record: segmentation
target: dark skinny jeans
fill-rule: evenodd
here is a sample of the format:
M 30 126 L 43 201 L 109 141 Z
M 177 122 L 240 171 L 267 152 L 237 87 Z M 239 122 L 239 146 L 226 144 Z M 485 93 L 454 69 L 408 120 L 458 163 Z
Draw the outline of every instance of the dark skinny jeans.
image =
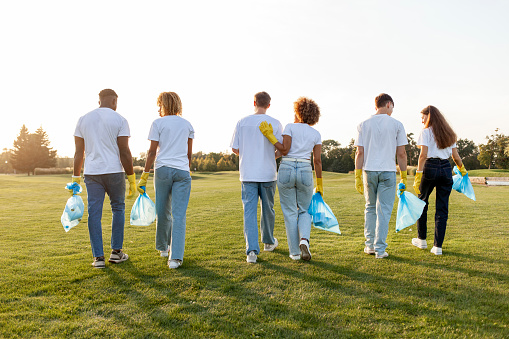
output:
M 448 216 L 449 197 L 452 189 L 453 180 L 452 179 L 452 169 L 448 159 L 428 158 L 425 163 L 420 188 L 421 193 L 417 196 L 426 203 L 421 216 L 417 221 L 418 235 L 419 239 L 425 240 L 427 235 L 427 222 L 428 200 L 434 188 L 436 188 L 436 202 L 435 223 L 434 246 L 441 248 L 444 240 Z

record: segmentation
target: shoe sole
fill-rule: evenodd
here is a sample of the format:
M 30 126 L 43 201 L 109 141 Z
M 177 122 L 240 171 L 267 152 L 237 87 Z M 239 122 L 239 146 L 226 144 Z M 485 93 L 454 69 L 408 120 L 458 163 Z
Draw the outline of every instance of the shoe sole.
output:
M 368 250 L 364 249 L 364 253 L 365 253 L 369 255 L 374 255 L 376 253 L 374 249 L 372 250 Z
M 301 259 L 307 261 L 311 260 L 311 255 L 309 251 L 307 246 L 303 244 L 302 243 L 299 247 L 301 251 Z
M 105 267 L 105 265 L 96 266 L 93 264 L 92 263 L 92 267 L 99 269 L 104 269 Z
M 108 261 L 111 263 L 117 264 L 128 260 L 129 258 L 126 254 L 126 257 L 124 259 L 116 260 L 109 259 Z
M 264 251 L 270 251 L 268 252 L 274 251 L 275 248 L 277 248 L 278 244 L 278 242 L 276 238 L 274 244 L 270 244 L 270 245 L 275 247 L 271 248 L 267 249 L 265 246 L 264 244 Z
M 421 245 L 414 244 L 414 242 L 412 242 L 412 245 L 420 249 L 427 249 L 428 245 L 427 247 L 427 244 L 423 246 Z

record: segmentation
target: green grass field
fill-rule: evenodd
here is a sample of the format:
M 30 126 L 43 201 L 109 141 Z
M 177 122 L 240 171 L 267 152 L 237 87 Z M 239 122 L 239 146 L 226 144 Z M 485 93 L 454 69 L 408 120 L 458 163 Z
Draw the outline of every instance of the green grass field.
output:
M 311 262 L 295 262 L 289 258 L 282 212 L 277 202 L 275 233 L 281 244 L 274 252 L 261 252 L 257 265 L 245 263 L 242 209 L 238 173 L 194 174 L 187 223 L 186 248 L 183 267 L 170 271 L 154 247 L 155 223 L 148 227 L 128 226 L 131 199 L 127 204 L 124 250 L 131 256 L 127 262 L 100 270 L 90 267 L 92 260 L 85 215 L 82 223 L 66 233 L 59 221 L 68 195 L 64 188 L 71 176 L 0 176 L 0 337 L 27 338 L 69 337 L 90 338 L 167 338 L 171 337 L 268 338 L 508 338 L 509 331 L 509 187 L 475 186 L 476 203 L 456 192 L 451 194 L 449 222 L 442 257 L 411 246 L 411 238 L 416 236 L 415 225 L 395 234 L 396 204 L 391 222 L 386 259 L 379 260 L 363 253 L 363 197 L 354 190 L 353 175 L 324 173 L 325 199 L 338 218 L 342 235 L 311 229 Z M 107 198 L 103 220 L 105 252 L 109 249 L 111 215 Z M 434 228 L 429 226 L 428 239 L 432 242 Z M 148 194 L 153 197 L 152 182 Z M 432 198 L 430 210 L 435 209 Z
M 509 177 L 509 170 L 507 169 L 493 169 L 489 170 L 485 169 L 482 169 L 478 170 L 474 170 L 468 171 L 470 177 Z

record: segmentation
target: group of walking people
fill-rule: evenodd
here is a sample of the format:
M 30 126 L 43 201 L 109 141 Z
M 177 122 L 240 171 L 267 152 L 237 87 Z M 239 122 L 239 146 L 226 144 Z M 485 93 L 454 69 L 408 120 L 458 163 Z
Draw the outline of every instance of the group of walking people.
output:
M 191 188 L 190 168 L 194 130 L 191 124 L 182 117 L 182 102 L 175 92 L 162 92 L 157 99 L 160 117 L 153 122 L 148 137 L 150 144 L 144 170 L 137 185 L 128 142 L 130 132 L 127 120 L 116 112 L 118 96 L 112 89 L 104 89 L 99 94 L 100 107 L 79 118 L 74 134 L 76 148 L 72 181 L 81 184 L 81 170 L 84 161 L 84 175 L 88 196 L 88 227 L 94 260 L 92 267 L 105 268 L 101 222 L 104 197 L 108 194 L 113 213 L 110 263 L 121 263 L 130 257 L 122 251 L 125 219 L 125 174 L 129 184 L 128 198 L 132 198 L 136 191 L 145 192 L 150 170 L 154 165 L 154 182 L 157 218 L 155 246 L 162 257 L 168 257 L 169 268 L 179 268 L 183 262 L 185 244 L 186 214 Z M 244 218 L 245 255 L 247 263 L 255 263 L 260 252 L 257 211 L 260 200 L 261 210 L 259 227 L 265 251 L 273 251 L 279 244 L 274 235 L 275 212 L 274 199 L 277 185 L 285 224 L 290 259 L 310 261 L 311 257 L 310 245 L 311 217 L 308 211 L 314 191 L 323 195 L 321 152 L 321 135 L 313 126 L 319 121 L 320 108 L 312 99 L 301 97 L 294 104 L 294 121 L 283 128 L 280 122 L 267 114 L 272 99 L 268 93 L 260 92 L 254 95 L 254 113 L 238 121 L 230 145 L 234 153 L 238 155 Z M 355 159 L 355 189 L 365 197 L 365 253 L 380 258 L 386 258 L 388 226 L 394 203 L 396 187 L 397 159 L 402 183 L 407 184 L 406 134 L 402 123 L 391 117 L 395 103 L 388 94 L 380 94 L 375 99 L 376 113 L 359 125 L 355 145 L 357 149 Z M 436 186 L 435 238 L 431 253 L 441 255 L 447 221 L 449 196 L 452 188 L 452 169 L 448 160 L 450 155 L 464 176 L 466 172 L 456 148 L 456 135 L 439 110 L 431 105 L 421 111 L 424 126 L 417 143 L 421 149 L 414 185 L 418 197 L 427 203 L 417 224 L 418 237 L 411 240 L 413 245 L 422 249 L 426 248 L 428 198 Z M 280 157 L 281 162 L 278 170 L 275 160 Z M 314 185 L 312 161 L 316 177 Z

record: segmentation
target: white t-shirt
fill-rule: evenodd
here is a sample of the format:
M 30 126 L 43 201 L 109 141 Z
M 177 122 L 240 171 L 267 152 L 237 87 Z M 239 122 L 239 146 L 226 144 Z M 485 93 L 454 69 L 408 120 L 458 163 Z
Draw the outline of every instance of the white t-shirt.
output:
M 291 123 L 286 125 L 282 134 L 290 136 L 292 140 L 291 146 L 289 152 L 285 157 L 291 158 L 302 159 L 309 159 L 315 145 L 321 144 L 321 136 L 319 132 L 312 127 L 307 124 L 303 123 Z
M 157 154 L 154 169 L 164 166 L 182 170 L 189 171 L 188 146 L 188 138 L 194 139 L 194 130 L 191 124 L 185 119 L 176 115 L 169 115 L 157 119 L 153 122 L 147 139 L 159 142 Z
M 100 107 L 80 117 L 73 135 L 84 139 L 85 147 L 85 152 L 84 175 L 97 175 L 113 173 L 120 173 L 124 171 L 120 160 L 120 154 L 117 142 L 117 138 L 123 136 L 130 137 L 130 132 L 127 120 L 110 108 Z
M 407 138 L 403 124 L 397 120 L 386 114 L 375 114 L 357 126 L 358 134 L 354 146 L 364 146 L 364 162 L 363 169 L 366 171 L 396 171 L 396 150 L 397 146 L 402 146 L 408 144 Z
M 418 146 L 428 146 L 427 158 L 433 158 L 448 159 L 452 154 L 452 149 L 457 147 L 456 143 L 448 147 L 443 149 L 439 149 L 435 139 L 434 134 L 431 128 L 424 128 L 421 132 L 418 138 L 417 143 Z
M 265 114 L 254 114 L 241 119 L 237 124 L 231 142 L 230 147 L 239 150 L 239 155 L 240 161 L 239 165 L 240 171 L 240 181 L 251 182 L 268 182 L 277 180 L 277 168 L 275 158 L 275 148 L 259 129 L 260 123 L 264 121 L 272 125 L 274 134 L 278 141 L 282 143 L 282 126 L 279 121 Z

